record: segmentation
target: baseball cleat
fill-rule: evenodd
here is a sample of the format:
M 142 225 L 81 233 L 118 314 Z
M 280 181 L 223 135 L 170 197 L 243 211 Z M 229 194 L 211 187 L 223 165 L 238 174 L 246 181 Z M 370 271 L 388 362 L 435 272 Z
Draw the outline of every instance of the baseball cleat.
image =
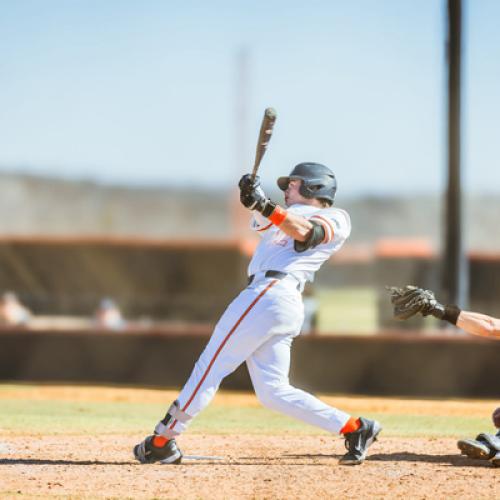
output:
M 457 443 L 458 448 L 461 450 L 462 454 L 470 458 L 480 459 L 487 460 L 491 458 L 491 454 L 489 446 L 483 442 L 477 440 L 471 439 L 466 439 L 464 440 L 459 440 Z
M 500 451 L 498 452 L 497 452 L 495 456 L 491 459 L 491 462 L 494 467 L 500 467 Z
M 363 463 L 366 457 L 368 449 L 373 442 L 376 441 L 378 435 L 382 429 L 381 425 L 376 421 L 371 420 L 360 417 L 361 427 L 356 431 L 344 434 L 345 440 L 345 445 L 348 452 L 338 461 L 342 465 L 357 465 Z
M 493 458 L 500 450 L 500 436 L 485 433 L 481 433 L 474 439 L 462 440 L 457 443 L 457 445 L 464 454 L 471 458 L 476 458 L 488 460 Z
M 181 463 L 183 454 L 177 446 L 175 439 L 170 439 L 163 447 L 158 447 L 153 444 L 154 435 L 151 435 L 146 437 L 144 441 L 134 447 L 133 451 L 135 459 L 144 464 L 149 463 L 159 462 L 163 464 L 177 464 Z

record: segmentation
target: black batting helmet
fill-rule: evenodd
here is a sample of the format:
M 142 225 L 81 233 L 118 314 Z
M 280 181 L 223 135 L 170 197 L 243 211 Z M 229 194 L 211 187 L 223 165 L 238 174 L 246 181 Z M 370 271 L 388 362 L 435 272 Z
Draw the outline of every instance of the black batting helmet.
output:
M 295 166 L 289 176 L 279 177 L 277 183 L 280 189 L 284 191 L 288 188 L 290 180 L 302 180 L 299 191 L 302 196 L 306 198 L 314 198 L 324 200 L 330 204 L 333 204 L 334 199 L 337 188 L 337 184 L 336 179 L 332 171 L 327 167 L 321 164 L 310 162 L 305 162 Z

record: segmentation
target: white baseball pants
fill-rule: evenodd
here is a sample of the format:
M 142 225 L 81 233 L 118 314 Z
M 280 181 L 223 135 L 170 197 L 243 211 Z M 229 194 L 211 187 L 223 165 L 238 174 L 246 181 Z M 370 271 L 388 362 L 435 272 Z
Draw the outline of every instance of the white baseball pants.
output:
M 289 385 L 290 351 L 293 338 L 299 334 L 303 320 L 303 307 L 301 295 L 297 288 L 297 281 L 290 275 L 281 280 L 265 277 L 259 273 L 250 286 L 241 292 L 222 315 L 206 347 L 197 361 L 189 378 L 177 400 L 179 405 L 172 422 L 166 426 L 158 424 L 157 432 L 168 438 L 174 437 L 183 432 L 191 420 L 210 403 L 223 379 L 237 368 L 241 363 L 246 362 L 256 395 L 263 405 L 333 433 L 338 433 L 349 419 L 350 415 L 327 405 L 312 395 Z

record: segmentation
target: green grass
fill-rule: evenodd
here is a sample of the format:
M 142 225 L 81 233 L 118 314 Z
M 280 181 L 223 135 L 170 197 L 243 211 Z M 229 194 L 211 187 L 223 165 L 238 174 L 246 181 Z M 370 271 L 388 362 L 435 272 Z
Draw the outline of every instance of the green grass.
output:
M 86 434 L 144 433 L 149 431 L 163 415 L 165 411 L 165 405 L 116 402 L 112 403 L 104 402 L 33 401 L 0 399 L 0 435 L 7 433 L 22 435 L 27 429 L 30 434 L 37 433 L 46 435 L 69 434 L 77 435 Z M 261 434 L 323 434 L 320 430 L 263 408 L 241 408 L 217 404 L 208 408 L 195 420 L 190 428 L 191 433 L 229 434 L 234 433 Z M 491 427 L 488 416 L 484 418 L 470 417 L 421 416 L 372 413 L 365 416 L 379 420 L 384 428 L 384 435 L 389 436 L 409 437 L 426 436 L 446 436 L 451 437 L 472 436 Z
M 373 287 L 346 287 L 337 289 L 325 288 L 319 288 L 315 290 L 315 296 L 317 300 L 318 314 L 318 333 L 323 334 L 333 333 L 366 334 L 373 334 L 379 330 L 378 290 Z M 421 330 L 434 330 L 439 327 L 440 323 L 436 318 L 428 317 L 419 319 L 423 320 L 416 327 Z M 411 326 L 415 328 L 415 324 L 405 323 L 394 322 L 394 326 L 401 328 Z M 390 310 L 389 299 L 387 295 L 387 306 Z
M 334 332 L 369 333 L 376 331 L 377 327 L 377 292 L 375 288 L 361 287 L 352 287 L 354 288 L 331 289 L 317 289 L 315 293 L 318 303 L 318 331 L 328 333 Z

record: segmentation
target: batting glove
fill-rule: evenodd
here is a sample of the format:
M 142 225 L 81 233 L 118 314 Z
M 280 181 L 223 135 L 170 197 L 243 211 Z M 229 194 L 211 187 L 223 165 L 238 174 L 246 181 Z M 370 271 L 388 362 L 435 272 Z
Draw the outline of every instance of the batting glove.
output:
M 251 174 L 246 174 L 241 177 L 241 178 L 238 184 L 239 188 L 242 193 L 248 193 L 256 189 L 260 186 L 260 180 L 259 176 L 255 176 L 253 180 Z

